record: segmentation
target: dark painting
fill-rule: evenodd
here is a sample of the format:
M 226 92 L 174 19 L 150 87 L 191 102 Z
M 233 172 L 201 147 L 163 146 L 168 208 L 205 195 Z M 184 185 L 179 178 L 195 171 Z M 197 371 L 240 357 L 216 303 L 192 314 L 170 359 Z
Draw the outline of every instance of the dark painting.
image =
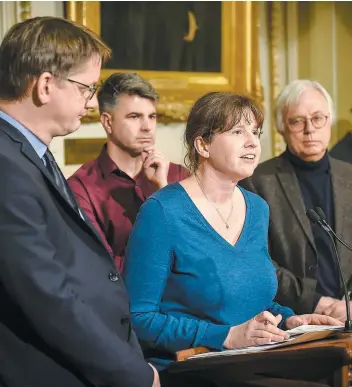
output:
M 113 50 L 113 57 L 105 68 L 162 71 L 218 72 L 221 72 L 221 2 L 206 1 L 195 2 L 179 1 L 163 2 L 149 2 L 101 1 L 101 35 L 103 39 Z

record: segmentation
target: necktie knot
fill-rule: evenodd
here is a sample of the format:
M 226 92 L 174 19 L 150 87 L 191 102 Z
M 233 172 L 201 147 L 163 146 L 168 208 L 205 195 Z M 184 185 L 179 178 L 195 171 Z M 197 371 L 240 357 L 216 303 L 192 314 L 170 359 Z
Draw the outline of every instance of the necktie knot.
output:
M 44 155 L 45 161 L 51 164 L 55 163 L 55 160 L 52 154 L 48 148 Z

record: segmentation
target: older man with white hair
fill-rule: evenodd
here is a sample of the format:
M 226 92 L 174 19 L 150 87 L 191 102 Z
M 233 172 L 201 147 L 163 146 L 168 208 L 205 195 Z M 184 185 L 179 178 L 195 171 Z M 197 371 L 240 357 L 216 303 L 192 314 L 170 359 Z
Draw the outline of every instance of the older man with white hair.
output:
M 342 300 L 343 290 L 329 237 L 318 225 L 312 225 L 306 215 L 308 209 L 318 207 L 323 208 L 328 222 L 342 239 L 352 243 L 352 165 L 330 158 L 327 150 L 331 135 L 331 127 L 334 120 L 333 102 L 324 87 L 317 82 L 306 80 L 295 80 L 284 88 L 276 100 L 275 115 L 277 129 L 287 143 L 287 149 L 280 155 L 260 164 L 251 178 L 242 181 L 242 186 L 257 193 L 267 201 L 270 207 L 269 250 L 277 269 L 279 284 L 277 302 L 290 306 L 297 313 L 309 313 L 314 312 L 329 315 L 345 322 L 346 317 L 345 304 Z M 350 291 L 352 288 L 352 253 L 344 247 L 338 246 L 342 269 Z

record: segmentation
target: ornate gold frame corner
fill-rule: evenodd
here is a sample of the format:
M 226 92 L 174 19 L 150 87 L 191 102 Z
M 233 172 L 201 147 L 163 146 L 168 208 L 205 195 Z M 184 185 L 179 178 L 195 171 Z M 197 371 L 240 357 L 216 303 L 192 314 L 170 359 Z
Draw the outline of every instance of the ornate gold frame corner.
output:
M 27 20 L 27 19 L 31 18 L 31 1 L 20 1 L 16 3 L 16 4 L 17 21 L 19 22 Z
M 259 18 L 258 3 L 249 1 L 229 2 L 223 1 L 222 6 L 222 27 L 221 72 L 214 73 L 192 72 L 157 71 L 142 71 L 131 69 L 103 69 L 101 73 L 101 81 L 106 80 L 112 73 L 124 71 L 134 71 L 150 82 L 156 89 L 160 96 L 158 106 L 159 122 L 182 122 L 186 120 L 190 108 L 201 95 L 213 91 L 234 91 L 251 95 L 263 105 L 263 95 L 260 81 L 258 39 L 259 41 Z M 66 6 L 66 14 L 68 19 L 81 23 L 100 35 L 100 2 L 92 1 L 67 1 Z M 86 117 L 86 121 L 91 122 L 100 120 L 98 111 L 93 111 Z

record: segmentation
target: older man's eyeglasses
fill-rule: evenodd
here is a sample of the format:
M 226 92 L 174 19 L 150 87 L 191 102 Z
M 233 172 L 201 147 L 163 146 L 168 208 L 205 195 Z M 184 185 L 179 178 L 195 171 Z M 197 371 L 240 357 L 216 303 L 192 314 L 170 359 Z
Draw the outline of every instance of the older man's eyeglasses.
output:
M 288 125 L 289 129 L 293 132 L 299 132 L 303 131 L 306 127 L 308 121 L 310 121 L 314 128 L 319 129 L 323 128 L 325 125 L 329 116 L 321 114 L 317 114 L 310 118 L 300 117 L 292 118 L 288 119 Z
M 84 97 L 85 97 L 87 102 L 93 98 L 98 89 L 98 85 L 87 85 L 83 83 L 71 79 L 67 79 L 67 81 L 78 85 L 86 89 L 85 90 L 83 93 Z

